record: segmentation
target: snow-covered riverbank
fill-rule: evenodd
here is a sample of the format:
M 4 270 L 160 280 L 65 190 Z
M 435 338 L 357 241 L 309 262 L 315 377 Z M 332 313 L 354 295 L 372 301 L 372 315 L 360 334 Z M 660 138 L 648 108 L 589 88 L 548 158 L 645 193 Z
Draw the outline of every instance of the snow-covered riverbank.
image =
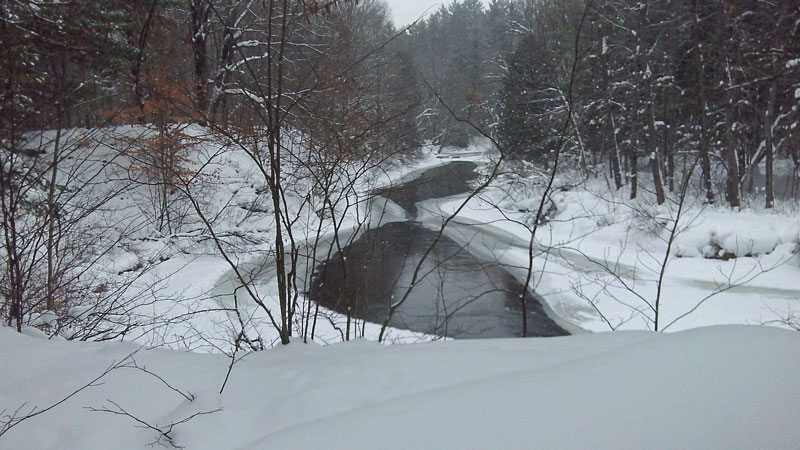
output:
M 628 200 L 626 191 L 613 192 L 603 179 L 582 180 L 578 177 L 566 175 L 557 177 L 550 217 L 537 228 L 532 284 L 558 316 L 579 327 L 594 331 L 614 329 L 648 330 L 654 328 L 654 307 L 672 225 L 677 213 L 677 205 L 668 203 L 658 207 L 645 193 L 637 200 Z M 800 325 L 800 216 L 791 205 L 779 205 L 774 212 L 755 209 L 737 211 L 721 206 L 706 206 L 693 197 L 687 197 L 663 273 L 659 305 L 659 329 L 676 330 L 719 324 L 765 324 L 792 328 Z M 450 226 L 450 234 L 478 253 L 495 256 L 498 262 L 527 273 L 528 251 L 534 215 L 541 197 L 541 188 L 532 180 L 513 172 L 504 174 L 464 208 Z M 432 227 L 437 225 L 439 215 L 452 213 L 464 202 L 463 196 L 423 203 L 420 208 L 426 212 Z
M 665 226 L 676 214 L 673 206 L 654 207 L 645 196 L 637 201 L 626 200 L 626 192 L 611 192 L 602 180 L 591 179 L 566 190 L 558 189 L 552 196 L 558 210 L 537 232 L 532 284 L 560 325 L 573 332 L 617 329 L 652 330 L 654 313 L 650 308 L 656 298 L 658 277 L 666 248 L 669 228 Z M 662 283 L 659 309 L 660 329 L 671 331 L 711 325 L 742 324 L 791 327 L 800 315 L 800 262 L 797 251 L 800 240 L 800 218 L 787 207 L 777 212 L 733 211 L 723 207 L 702 206 L 690 199 L 682 215 Z M 513 173 L 506 173 L 470 202 L 444 232 L 485 261 L 495 261 L 524 281 L 527 267 L 531 217 L 538 204 L 537 188 Z M 479 144 L 469 149 L 429 152 L 425 158 L 384 176 L 380 183 L 398 185 L 427 169 L 454 161 L 472 161 L 490 167 L 492 152 Z M 465 194 L 420 203 L 415 220 L 435 231 L 442 225 L 443 215 L 452 213 L 463 202 Z M 323 309 L 327 320 L 319 322 L 318 341 L 338 342 L 344 316 Z M 373 226 L 405 218 L 400 207 L 390 202 L 373 215 L 380 218 Z M 393 329 L 391 342 L 413 342 L 431 337 Z M 201 317 L 196 323 L 209 324 L 206 330 L 224 335 L 225 327 Z M 364 335 L 369 339 L 377 339 L 379 325 L 366 323 Z M 189 264 L 177 278 L 196 279 Z M 266 323 L 258 329 L 267 337 L 273 332 Z M 262 291 L 274 289 L 266 276 Z M 573 180 L 566 177 L 557 181 L 568 186 Z M 727 253 L 736 258 L 708 258 Z M 258 311 L 252 310 L 257 323 Z M 341 229 L 349 229 L 346 220 Z
M 321 448 L 578 448 L 619 449 L 659 448 L 786 449 L 799 443 L 797 399 L 800 395 L 799 333 L 762 326 L 724 326 L 678 330 L 719 323 L 773 323 L 768 318 L 796 314 L 798 264 L 792 239 L 796 216 L 719 210 L 708 211 L 710 219 L 686 228 L 686 236 L 720 238 L 725 230 L 739 231 L 718 242 L 722 249 L 751 235 L 750 253 L 730 260 L 702 258 L 688 248 L 705 243 L 683 240 L 665 275 L 662 313 L 669 322 L 716 289 L 721 290 L 689 315 L 675 323 L 668 334 L 639 331 L 584 334 L 561 338 L 430 342 L 404 346 L 384 346 L 364 339 L 321 348 L 317 343 L 335 343 L 341 318 L 328 310 L 315 343 L 290 345 L 256 353 L 239 352 L 234 366 L 226 355 L 190 353 L 185 350 L 226 350 L 235 326 L 218 291 L 229 267 L 198 233 L 140 241 L 132 251 L 112 259 L 120 264 L 143 258 L 148 252 L 168 256 L 141 280 L 160 279 L 159 302 L 138 309 L 165 320 L 166 326 L 131 338 L 141 343 L 184 350 L 144 349 L 133 343 L 88 343 L 46 339 L 33 328 L 21 335 L 0 327 L 0 427 L 55 404 L 52 409 L 20 422 L 0 437 L 0 448 L 73 449 L 140 448 L 152 443 L 196 449 Z M 636 228 L 636 203 L 605 201 L 589 182 L 582 188 L 556 193 L 557 214 L 537 233 L 534 287 L 565 324 L 601 331 L 606 327 L 597 311 L 621 322 L 620 328 L 648 329 L 647 313 L 630 308 L 630 296 L 652 296 L 652 271 L 641 262 L 644 255 L 666 250 L 658 230 Z M 472 201 L 448 227 L 446 234 L 480 256 L 494 259 L 519 276 L 524 275 L 531 214 L 518 206 L 535 198 L 515 198 L 505 177 Z M 384 182 L 453 160 L 487 161 L 486 153 L 476 151 L 428 157 L 386 176 Z M 419 203 L 417 221 L 434 230 L 464 196 Z M 255 215 L 251 225 L 230 229 L 232 236 L 269 237 L 270 223 Z M 748 283 L 720 289 L 716 276 L 731 277 L 753 265 L 763 269 Z M 255 242 L 237 256 L 239 264 L 260 264 L 267 242 Z M 241 177 L 248 165 L 232 158 L 222 173 L 227 181 Z M 390 342 L 428 341 L 430 337 L 395 330 Z M 253 189 L 252 179 L 244 177 L 232 199 L 240 199 Z M 266 322 L 257 328 L 268 344 L 274 331 Z M 365 337 L 375 339 L 380 326 L 366 323 Z M 635 290 L 607 282 L 635 280 Z M 271 289 L 268 272 L 259 288 Z

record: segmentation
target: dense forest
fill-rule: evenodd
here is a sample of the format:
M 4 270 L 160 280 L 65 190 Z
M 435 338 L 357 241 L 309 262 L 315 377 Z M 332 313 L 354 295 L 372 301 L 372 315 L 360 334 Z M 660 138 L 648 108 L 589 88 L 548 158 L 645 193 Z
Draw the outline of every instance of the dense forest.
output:
M 796 2 L 698 1 L 645 1 L 493 0 L 486 9 L 479 0 L 449 3 L 410 31 L 416 71 L 436 97 L 426 102 L 425 137 L 464 146 L 475 131 L 454 118 L 465 119 L 496 137 L 509 156 L 545 163 L 558 147 L 565 117 L 570 113 L 564 152 L 585 170 L 605 168 L 618 188 L 628 183 L 635 198 L 640 163 L 654 176 L 654 189 L 663 203 L 663 188 L 676 189 L 676 156 L 698 154 L 708 203 L 725 200 L 733 207 L 740 206 L 741 190 L 754 191 L 752 169 L 765 160 L 768 175 L 776 158 L 790 159 L 797 168 L 800 139 L 798 101 L 800 77 L 800 5 Z M 724 192 L 717 192 L 711 177 L 718 166 L 727 176 Z M 774 202 L 770 175 L 763 189 L 767 207 Z
M 189 124 L 203 125 L 218 139 L 246 152 L 262 174 L 275 224 L 275 256 L 279 268 L 286 267 L 284 243 L 294 249 L 289 195 L 308 202 L 322 194 L 322 210 L 336 211 L 332 190 L 346 191 L 361 172 L 343 174 L 343 166 L 367 168 L 414 156 L 421 144 L 464 147 L 475 137 L 491 138 L 507 161 L 526 161 L 546 169 L 560 162 L 588 176 L 610 177 L 617 189 L 627 186 L 633 199 L 640 188 L 654 193 L 659 204 L 696 171 L 705 202 L 741 206 L 743 193 L 758 191 L 768 209 L 774 204 L 774 169 L 779 165 L 795 185 L 800 164 L 800 7 L 796 1 L 756 2 L 741 0 L 491 0 L 455 0 L 402 30 L 393 25 L 386 5 L 378 0 L 281 1 L 231 0 L 42 1 L 16 0 L 0 4 L 0 70 L 3 94 L 0 103 L 0 202 L 3 231 L 2 318 L 19 329 L 33 311 L 57 311 L 79 298 L 103 296 L 109 289 L 84 280 L 91 267 L 117 242 L 85 218 L 107 207 L 130 183 L 148 187 L 147 224 L 166 236 L 185 230 L 187 210 L 195 211 L 209 231 L 214 231 L 189 187 L 199 179 L 189 153 L 199 139 L 186 131 Z M 104 130 L 133 124 L 147 128 L 148 134 L 116 139 L 115 148 L 131 162 L 116 188 L 97 194 L 97 176 L 112 163 L 94 159 L 85 149 L 109 142 L 97 136 Z M 292 270 L 278 269 L 280 311 L 269 317 L 287 343 L 299 288 L 292 285 Z M 754 169 L 765 166 L 764 185 L 755 182 Z M 297 173 L 282 173 L 287 160 L 296 161 Z M 307 192 L 298 192 L 300 172 L 309 185 Z M 287 139 L 310 151 L 301 154 L 287 144 Z M 97 337 L 93 330 L 77 337 Z M 90 130 L 75 139 L 76 130 Z
M 0 0 L 0 448 L 31 449 L 515 448 L 670 449 L 800 449 L 800 0 L 184 0 Z M 399 27 L 390 8 L 438 4 L 415 22 Z

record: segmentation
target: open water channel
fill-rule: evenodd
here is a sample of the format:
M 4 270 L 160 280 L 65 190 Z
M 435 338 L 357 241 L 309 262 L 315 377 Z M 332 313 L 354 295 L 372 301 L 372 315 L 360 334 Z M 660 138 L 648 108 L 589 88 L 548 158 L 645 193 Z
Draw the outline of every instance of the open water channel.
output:
M 469 182 L 477 177 L 475 163 L 456 161 L 424 172 L 418 177 L 402 186 L 376 193 L 376 199 L 388 199 L 405 209 L 407 221 L 387 223 L 363 233 L 356 241 L 315 268 L 308 291 L 309 297 L 327 308 L 371 322 L 384 323 L 391 304 L 401 299 L 410 284 L 415 268 L 438 233 L 416 221 L 418 202 L 465 193 L 469 190 Z M 469 248 L 443 235 L 420 268 L 420 280 L 391 320 L 390 326 L 424 333 L 457 338 L 492 338 L 521 336 L 522 328 L 520 297 L 523 288 L 522 283 L 496 261 L 485 261 L 469 252 Z M 541 303 L 532 295 L 527 295 L 528 336 L 555 336 L 569 334 L 549 317 Z

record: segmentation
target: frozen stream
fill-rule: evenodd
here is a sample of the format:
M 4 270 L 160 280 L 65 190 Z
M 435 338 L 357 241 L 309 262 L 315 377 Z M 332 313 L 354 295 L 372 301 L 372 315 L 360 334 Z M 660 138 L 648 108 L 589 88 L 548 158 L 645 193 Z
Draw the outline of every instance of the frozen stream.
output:
M 469 190 L 468 182 L 477 177 L 474 163 L 458 161 L 427 170 L 413 180 L 399 187 L 378 194 L 403 208 L 407 220 L 387 223 L 363 233 L 358 239 L 315 269 L 308 291 L 310 298 L 333 310 L 375 323 L 383 323 L 391 303 L 401 299 L 408 287 L 416 266 L 438 233 L 417 221 L 417 204 L 422 201 L 465 193 Z M 472 253 L 464 246 L 444 235 L 424 262 L 420 274 L 424 276 L 394 316 L 390 326 L 430 334 L 459 338 L 491 338 L 520 336 L 523 328 L 519 298 L 523 287 L 517 278 L 495 261 L 487 261 Z M 569 334 L 551 319 L 542 304 L 529 294 L 528 299 L 528 336 L 555 336 Z

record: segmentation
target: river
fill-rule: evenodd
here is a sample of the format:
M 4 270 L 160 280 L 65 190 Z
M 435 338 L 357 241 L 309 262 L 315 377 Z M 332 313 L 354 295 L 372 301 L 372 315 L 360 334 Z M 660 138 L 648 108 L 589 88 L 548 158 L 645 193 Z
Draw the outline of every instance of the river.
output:
M 418 203 L 424 200 L 447 197 L 468 192 L 470 182 L 477 177 L 475 163 L 456 161 L 426 171 L 402 186 L 378 192 L 376 199 L 387 198 L 404 209 L 407 221 L 387 223 L 364 232 L 356 241 L 315 268 L 308 291 L 310 298 L 326 307 L 370 322 L 383 323 L 391 305 L 402 297 L 410 284 L 415 267 L 438 234 L 416 221 Z M 522 331 L 522 313 L 519 299 L 523 286 L 512 274 L 495 261 L 484 261 L 472 254 L 463 246 L 444 235 L 425 260 L 420 271 L 421 278 L 407 299 L 393 316 L 390 326 L 428 334 L 457 338 L 495 338 L 520 336 Z M 528 336 L 555 336 L 569 334 L 549 317 L 541 303 L 532 294 L 527 296 Z

